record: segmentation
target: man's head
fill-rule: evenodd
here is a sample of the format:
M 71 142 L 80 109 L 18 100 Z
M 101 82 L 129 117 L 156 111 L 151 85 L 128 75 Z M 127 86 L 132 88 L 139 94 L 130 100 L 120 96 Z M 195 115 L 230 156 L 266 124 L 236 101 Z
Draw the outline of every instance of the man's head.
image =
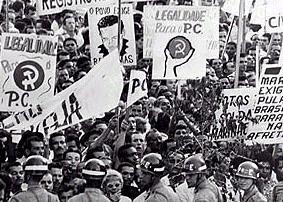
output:
M 135 173 L 135 166 L 133 164 L 126 162 L 124 162 L 119 165 L 118 170 L 122 175 L 124 183 L 124 184 L 130 186 L 134 179 Z
M 258 167 L 256 164 L 250 161 L 245 161 L 239 165 L 236 175 L 238 182 L 238 184 L 239 188 L 245 191 L 249 190 L 253 184 L 254 184 L 258 177 L 258 171 L 259 173 Z
M 151 129 L 153 130 L 148 131 L 146 135 L 146 141 L 147 147 L 151 152 L 155 152 L 158 153 L 160 151 L 162 142 L 162 137 L 160 133 L 155 129 Z
M 231 58 L 232 57 L 236 54 L 237 44 L 234 42 L 230 42 L 227 44 L 226 51 L 227 55 Z
M 63 155 L 63 159 L 69 162 L 69 164 L 72 170 L 76 170 L 78 165 L 81 161 L 82 155 L 80 151 L 71 149 L 69 149 L 65 151 Z
M 66 136 L 66 143 L 67 149 L 80 150 L 80 146 L 79 137 L 77 135 L 73 134 L 69 134 L 67 135 Z
M 230 82 L 228 77 L 223 77 L 219 79 L 221 80 L 220 81 L 222 85 L 223 89 L 230 89 L 231 87 Z
M 282 43 L 282 38 L 281 34 L 277 33 L 274 33 L 273 38 L 272 44 L 280 45 L 281 47 Z
M 76 39 L 69 37 L 71 38 L 66 38 L 63 43 L 63 46 L 66 51 L 70 53 L 73 53 L 77 51 L 77 43 Z
M 131 135 L 131 141 L 130 143 L 134 145 L 137 151 L 140 158 L 142 157 L 146 147 L 145 134 L 143 134 L 140 132 L 133 132 Z
M 54 162 L 50 164 L 49 165 L 48 167 L 50 171 L 52 176 L 53 184 L 55 190 L 58 190 L 60 186 L 63 179 L 63 173 L 62 168 L 63 170 L 62 164 L 59 162 Z
M 182 166 L 184 158 L 184 154 L 180 152 L 169 152 L 167 156 L 166 163 L 166 168 L 169 172 L 176 171 L 181 171 Z
M 43 156 L 44 154 L 44 144 L 43 139 L 37 136 L 31 136 L 31 137 L 27 139 L 26 143 L 26 147 L 25 152 L 26 156 L 36 155 L 40 155 Z
M 26 183 L 39 183 L 44 175 L 46 174 L 48 170 L 47 159 L 39 155 L 31 155 L 33 156 L 29 156 L 26 160 L 23 167 L 24 169 L 24 174 L 25 172 L 24 178 Z
M 164 173 L 165 167 L 163 160 L 160 154 L 156 153 L 149 153 L 142 158 L 141 163 L 142 178 L 141 183 L 141 189 L 143 190 L 147 190 L 149 189 L 160 181 L 160 179 Z
M 91 159 L 86 162 L 84 167 L 82 171 L 83 177 L 86 181 L 86 187 L 89 188 L 96 188 L 100 189 L 102 184 L 102 182 L 106 174 L 106 169 L 105 165 L 101 160 L 93 158 L 94 159 Z
M 25 13 L 25 17 L 33 20 L 36 20 L 36 8 L 34 6 L 30 5 L 26 6 L 24 11 Z
M 247 69 L 247 63 L 248 65 L 247 57 L 245 53 L 241 53 L 240 55 L 239 70 L 240 74 L 246 71 Z
M 143 115 L 143 110 L 142 103 L 138 101 L 134 103 L 130 108 L 130 115 L 135 116 L 137 116 L 142 117 Z
M 117 35 L 118 27 L 118 16 L 114 15 L 109 15 L 100 19 L 97 25 L 98 27 L 99 33 L 101 37 L 102 42 L 105 47 L 108 51 L 108 53 L 112 51 L 116 48 L 118 47 L 118 33 Z M 122 20 L 121 22 L 121 35 L 120 41 L 122 42 L 122 40 L 125 34 L 124 25 Z M 122 47 L 122 43 L 121 43 L 121 45 L 120 49 Z
M 54 185 L 51 173 L 49 172 L 47 172 L 43 177 L 41 181 L 40 182 L 40 183 L 42 187 L 43 188 L 49 192 L 52 192 L 53 190 Z
M 54 154 L 54 156 L 55 158 L 60 157 L 58 158 L 63 158 L 63 155 L 66 150 L 67 147 L 66 144 L 65 136 L 61 133 L 55 133 L 51 134 L 49 141 L 49 145 L 51 150 L 53 150 Z
M 14 162 L 9 164 L 8 165 L 6 168 L 7 173 L 8 173 L 11 178 L 12 184 L 14 186 L 21 186 L 21 185 L 24 181 L 24 173 L 22 165 L 18 162 Z
M 205 174 L 207 169 L 207 167 L 204 160 L 200 154 L 196 154 L 187 158 L 184 163 L 183 169 L 184 169 L 186 180 L 187 183 L 189 188 L 192 187 L 196 187 L 200 180 L 203 180 L 201 179 L 205 178 Z
M 260 38 L 260 42 L 261 48 L 265 51 L 266 51 L 269 43 L 270 43 L 271 35 L 268 33 L 263 34 Z
M 118 157 L 120 162 L 128 162 L 133 164 L 136 165 L 138 164 L 140 159 L 139 159 L 137 151 L 135 147 L 133 146 L 135 145 L 130 144 L 126 144 L 122 146 L 118 149 Z
M 66 16 L 63 21 L 63 28 L 68 32 L 74 32 L 76 27 L 75 24 L 76 24 L 75 19 L 74 17 L 70 16 Z

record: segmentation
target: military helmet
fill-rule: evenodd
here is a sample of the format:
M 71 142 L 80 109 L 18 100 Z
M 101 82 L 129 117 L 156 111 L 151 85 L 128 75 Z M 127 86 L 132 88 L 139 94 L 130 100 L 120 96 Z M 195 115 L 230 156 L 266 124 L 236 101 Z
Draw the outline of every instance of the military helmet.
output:
M 103 161 L 94 158 L 89 160 L 85 163 L 84 169 L 83 167 L 82 173 L 85 179 L 102 179 L 106 174 L 106 167 Z
M 186 159 L 184 163 L 183 171 L 187 173 L 185 174 L 192 174 L 190 175 L 196 174 L 205 173 L 207 168 L 206 164 L 204 160 L 201 155 L 197 154 L 192 156 L 191 156 Z
M 29 156 L 26 160 L 23 167 L 25 172 L 32 172 L 33 175 L 40 175 L 45 174 L 48 170 L 48 160 L 45 158 L 39 155 L 31 155 L 33 156 Z
M 258 166 L 254 163 L 250 161 L 246 161 L 242 163 L 241 163 L 238 168 L 236 175 L 236 176 L 240 177 L 253 179 L 257 179 L 258 175 L 259 175 L 259 171 Z
M 160 154 L 156 153 L 149 153 L 142 158 L 141 163 L 141 169 L 144 171 L 149 172 L 156 175 L 162 175 L 165 169 L 165 167 L 164 163 Z

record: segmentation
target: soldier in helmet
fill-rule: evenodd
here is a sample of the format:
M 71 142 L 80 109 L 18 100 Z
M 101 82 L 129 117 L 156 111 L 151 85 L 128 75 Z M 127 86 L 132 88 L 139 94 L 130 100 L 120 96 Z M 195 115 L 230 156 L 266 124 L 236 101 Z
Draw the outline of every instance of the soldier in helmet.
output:
M 150 153 L 146 155 L 145 155 L 141 161 L 141 166 L 142 176 L 141 187 L 144 192 L 135 199 L 134 202 L 141 202 L 139 201 L 148 202 L 178 202 L 179 200 L 178 196 L 176 194 L 172 189 L 172 188 L 163 184 L 160 180 L 163 175 L 164 169 L 165 171 L 165 166 L 163 161 L 161 155 L 156 153 Z
M 254 163 L 250 161 L 245 161 L 239 165 L 238 169 L 236 174 L 239 188 L 244 191 L 244 195 L 241 197 L 241 201 L 246 202 L 267 202 L 267 200 L 259 191 L 255 184 L 259 174 L 259 170 L 257 165 Z
M 100 188 L 101 188 L 102 182 L 106 174 L 106 167 L 104 163 L 101 160 L 97 159 L 91 159 L 86 162 L 84 167 L 82 171 L 83 176 L 86 181 L 86 185 L 85 192 L 75 196 L 69 199 L 68 202 L 79 202 L 77 201 L 86 202 L 110 202 L 110 201 L 103 193 Z
M 18 201 L 25 202 L 59 202 L 59 198 L 55 195 L 48 192 L 43 188 L 41 187 L 40 182 L 43 177 L 47 172 L 48 170 L 47 159 L 39 155 L 32 155 L 26 159 L 24 166 L 24 179 L 28 185 L 28 188 L 26 192 L 21 192 L 18 194 L 13 196 L 10 201 L 13 202 L 20 202 Z
M 189 157 L 185 160 L 183 169 L 185 173 L 186 182 L 187 182 L 189 188 L 195 188 L 195 193 L 193 201 L 196 202 L 219 202 L 223 201 L 222 196 L 217 186 L 211 182 L 206 178 L 206 172 L 207 168 L 205 162 L 202 157 L 200 153 Z

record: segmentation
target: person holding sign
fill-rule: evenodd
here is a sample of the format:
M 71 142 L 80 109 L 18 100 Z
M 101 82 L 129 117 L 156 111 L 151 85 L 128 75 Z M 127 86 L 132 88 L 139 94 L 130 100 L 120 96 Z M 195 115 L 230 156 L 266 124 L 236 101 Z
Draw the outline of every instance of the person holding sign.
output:
M 109 15 L 100 19 L 97 25 L 101 39 L 103 43 L 99 47 L 100 50 L 99 53 L 103 54 L 103 58 L 107 55 L 116 48 L 117 48 L 118 44 L 118 37 L 117 33 L 118 27 L 118 16 L 114 15 Z M 128 39 L 124 39 L 125 33 L 124 24 L 122 20 L 121 21 L 121 25 L 120 42 L 121 40 L 120 47 L 120 55 L 121 57 L 126 54 L 126 50 L 128 47 L 127 42 L 128 44 Z

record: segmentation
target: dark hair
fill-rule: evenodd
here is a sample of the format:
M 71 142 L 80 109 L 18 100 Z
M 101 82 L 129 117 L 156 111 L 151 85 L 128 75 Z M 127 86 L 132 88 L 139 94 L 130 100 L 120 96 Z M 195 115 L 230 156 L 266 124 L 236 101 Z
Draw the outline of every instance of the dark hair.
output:
M 48 170 L 52 170 L 50 169 L 55 168 L 62 169 L 63 167 L 63 166 L 61 162 L 53 162 L 48 165 Z
M 118 166 L 117 171 L 121 173 L 122 169 L 122 168 L 127 166 L 128 167 L 133 167 L 135 170 L 135 166 L 132 164 L 128 162 L 123 162 Z
M 63 133 L 61 132 L 55 132 L 57 133 L 53 133 L 50 135 L 49 144 L 50 149 L 54 148 L 52 147 L 53 145 L 53 139 L 54 137 L 63 136 L 65 137 Z
M 67 134 L 66 137 L 66 143 L 69 142 L 75 141 L 77 147 L 80 149 L 80 144 L 79 137 L 77 135 L 73 134 Z
M 67 19 L 72 18 L 75 20 L 75 17 L 73 16 L 67 16 L 65 17 L 64 17 L 63 21 L 63 25 L 66 25 L 66 21 Z
M 24 10 L 24 14 L 27 15 L 31 9 L 31 11 L 36 11 L 36 8 L 35 7 L 31 5 L 27 5 Z
M 122 146 L 118 149 L 118 158 L 120 162 L 124 162 L 124 161 L 127 156 L 127 150 L 132 147 L 134 147 L 134 145 L 132 144 L 128 144 L 130 143 L 126 144 Z
M 78 153 L 80 156 L 80 160 L 82 160 L 82 155 L 80 151 L 78 150 L 72 149 L 68 149 L 64 152 L 63 157 L 63 159 L 66 160 L 66 157 L 67 153 L 72 153 L 70 152 Z
M 26 143 L 25 148 L 30 150 L 32 145 L 31 146 L 31 142 L 35 141 L 36 142 L 44 142 L 43 139 L 37 136 L 33 136 L 29 137 L 26 141 Z
M 19 12 L 20 10 L 24 8 L 24 6 L 22 2 L 20 1 L 15 1 L 12 6 L 12 8 L 15 12 Z
M 8 174 L 10 172 L 10 168 L 13 167 L 15 167 L 22 166 L 20 162 L 15 161 L 15 162 L 8 163 L 5 168 L 5 170 Z
M 86 161 L 90 159 L 95 158 L 95 155 L 94 157 L 93 153 L 98 152 L 104 152 L 103 146 L 101 145 L 99 146 L 92 147 L 88 149 L 86 155 L 84 159 L 84 161 Z
M 65 39 L 63 43 L 64 48 L 65 46 L 67 41 L 74 41 L 77 46 L 77 42 L 76 39 L 69 37 Z
M 271 38 L 271 34 L 270 33 L 266 33 L 261 36 L 266 37 L 267 37 L 269 42 L 270 42 Z
M 237 45 L 236 43 L 231 41 L 232 42 L 228 42 L 227 45 L 228 46 L 229 45 L 233 45 L 236 49 Z
M 103 28 L 111 26 L 117 23 L 118 23 L 118 16 L 114 15 L 107 15 L 109 16 L 105 16 L 100 19 L 97 25 L 99 30 L 100 33 L 100 29 Z M 124 28 L 124 25 L 122 19 L 121 22 L 121 32 Z

